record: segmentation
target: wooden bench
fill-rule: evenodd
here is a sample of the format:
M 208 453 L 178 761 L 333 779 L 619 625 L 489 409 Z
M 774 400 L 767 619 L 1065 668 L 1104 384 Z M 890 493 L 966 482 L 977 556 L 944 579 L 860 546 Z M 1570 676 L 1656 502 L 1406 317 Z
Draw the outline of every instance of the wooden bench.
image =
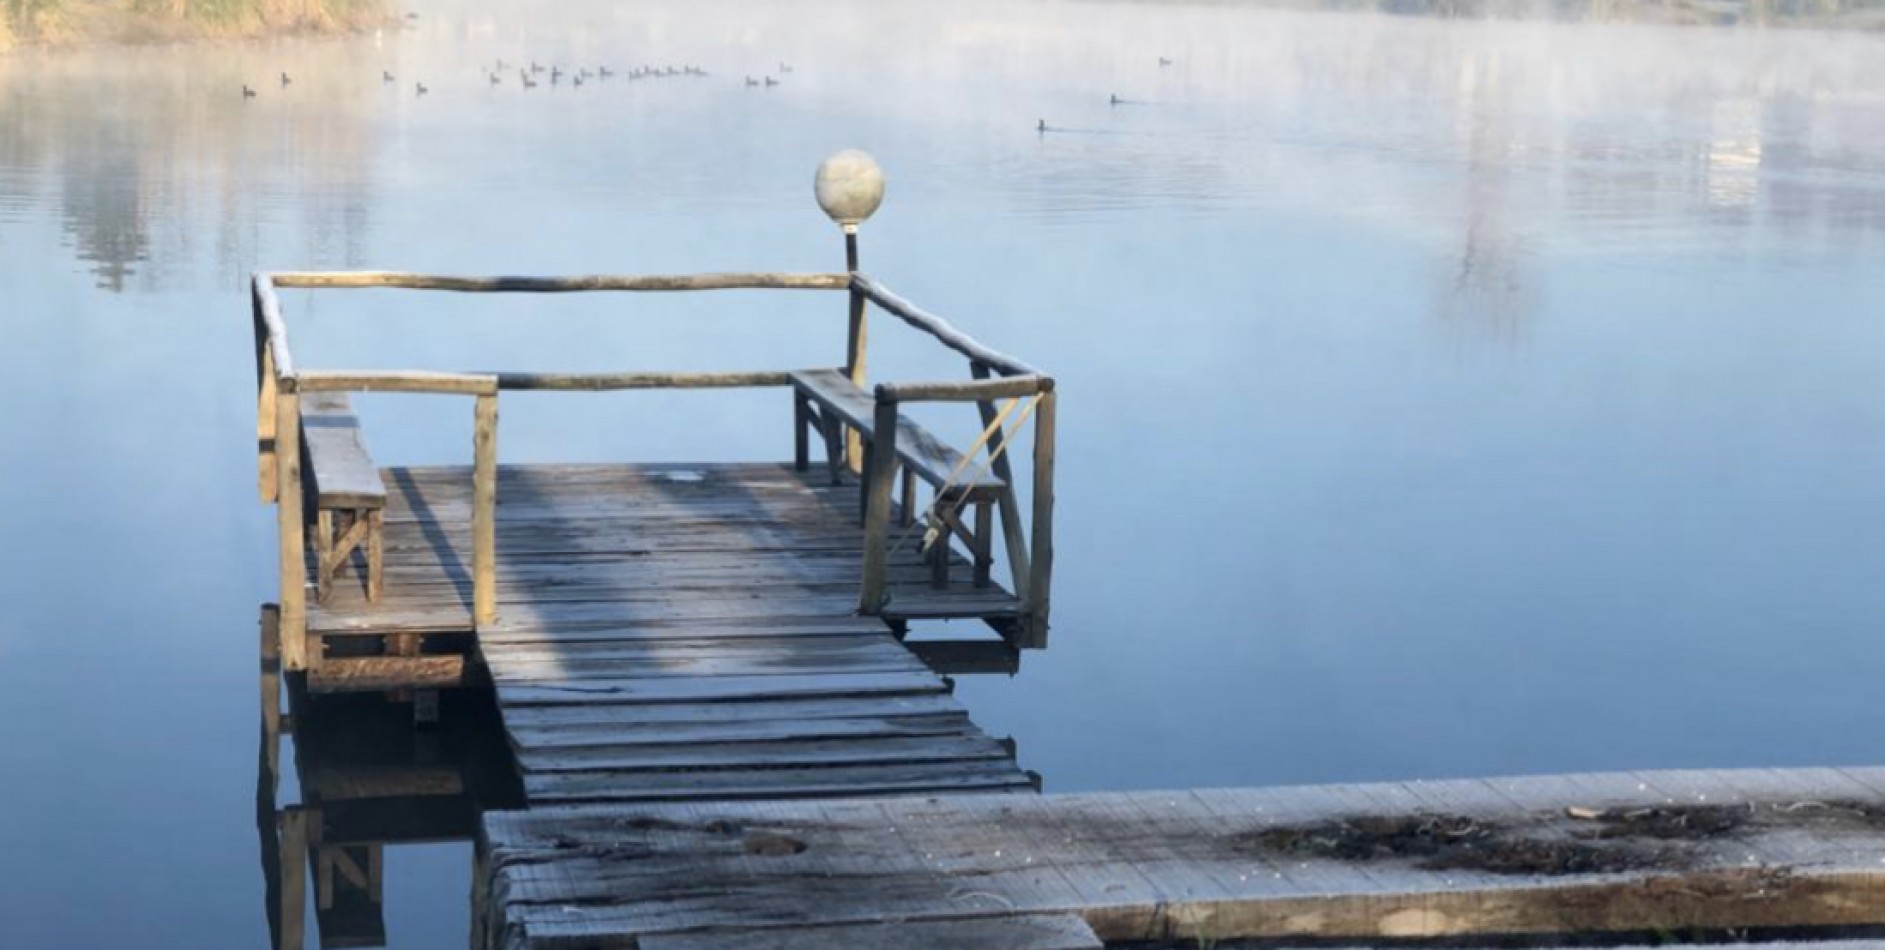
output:
M 949 533 L 962 538 L 972 554 L 974 587 L 987 587 L 991 580 L 994 507 L 1008 487 L 1002 479 L 965 461 L 963 455 L 900 413 L 894 443 L 902 473 L 901 522 L 912 525 L 916 513 L 915 484 L 919 478 L 937 491 L 937 502 L 933 507 Z M 845 430 L 857 431 L 868 455 L 875 440 L 875 400 L 837 369 L 795 371 L 789 374 L 795 396 L 795 463 L 800 472 L 809 469 L 809 432 L 817 428 L 825 443 L 827 462 L 834 484 L 840 483 L 846 470 L 844 459 Z M 947 586 L 951 546 L 941 541 L 930 549 L 932 584 L 939 588 Z M 974 526 L 970 527 L 962 518 L 964 511 L 973 511 Z
M 355 551 L 363 551 L 366 564 L 366 598 L 377 602 L 383 590 L 383 516 L 387 498 L 384 483 L 369 453 L 346 393 L 309 393 L 302 397 L 301 412 L 309 498 L 316 513 L 316 529 L 312 539 L 317 557 L 317 600 L 326 602 L 336 580 L 350 564 Z

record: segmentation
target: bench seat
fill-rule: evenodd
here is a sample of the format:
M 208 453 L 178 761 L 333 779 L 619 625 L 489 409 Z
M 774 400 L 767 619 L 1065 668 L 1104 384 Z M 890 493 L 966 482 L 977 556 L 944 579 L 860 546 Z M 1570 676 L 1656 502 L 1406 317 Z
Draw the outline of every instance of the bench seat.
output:
M 388 495 L 379 470 L 370 455 L 346 393 L 306 393 L 301 404 L 302 434 L 308 489 L 317 520 L 315 535 L 317 599 L 325 602 L 335 580 L 350 563 L 355 550 L 365 551 L 368 600 L 378 601 L 383 585 L 382 555 L 383 515 Z
M 977 473 L 975 464 L 965 464 L 963 455 L 941 441 L 907 417 L 899 414 L 895 448 L 900 459 L 912 473 L 940 491 L 954 472 L 958 480 L 948 494 L 973 500 L 994 499 L 1006 485 L 1000 478 L 988 472 Z M 796 390 L 860 433 L 865 441 L 874 441 L 875 400 L 837 369 L 795 371 L 788 375 Z

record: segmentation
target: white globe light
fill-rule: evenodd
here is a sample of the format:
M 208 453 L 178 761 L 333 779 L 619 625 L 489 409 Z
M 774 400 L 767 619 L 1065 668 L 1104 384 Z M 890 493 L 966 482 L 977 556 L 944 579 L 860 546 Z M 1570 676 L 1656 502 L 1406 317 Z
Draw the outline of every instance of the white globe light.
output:
M 885 181 L 884 173 L 873 158 L 865 152 L 852 149 L 836 153 L 820 164 L 815 177 L 815 194 L 819 205 L 832 220 L 842 226 L 847 233 L 854 233 L 858 225 L 871 216 L 881 204 L 884 195 Z

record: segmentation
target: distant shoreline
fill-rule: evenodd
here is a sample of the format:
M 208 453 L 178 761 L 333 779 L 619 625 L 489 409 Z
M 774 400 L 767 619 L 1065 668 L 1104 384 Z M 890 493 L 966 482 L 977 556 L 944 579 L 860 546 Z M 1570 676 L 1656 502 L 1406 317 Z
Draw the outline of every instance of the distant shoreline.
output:
M 1196 4 L 1258 7 L 1306 12 L 1371 13 L 1414 18 L 1580 23 L 1603 22 L 1653 25 L 1798 28 L 1862 32 L 1885 31 L 1885 0 L 1159 0 L 1174 5 Z
M 344 35 L 393 24 L 397 19 L 390 0 L 166 0 L 165 9 L 153 9 L 155 4 L 133 0 L 14 0 L 0 4 L 0 53 L 25 49 L 57 49 L 111 45 L 148 45 L 290 36 Z

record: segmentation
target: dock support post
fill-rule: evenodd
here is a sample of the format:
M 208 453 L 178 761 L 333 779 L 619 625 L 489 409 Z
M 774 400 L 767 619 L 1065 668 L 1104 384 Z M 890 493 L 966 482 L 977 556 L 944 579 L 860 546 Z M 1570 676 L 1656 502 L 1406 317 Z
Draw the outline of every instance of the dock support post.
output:
M 1050 590 L 1053 556 L 1053 513 L 1057 394 L 1050 389 L 1042 394 L 1034 416 L 1035 429 L 1031 542 L 1033 547 L 1026 598 L 1027 620 L 1021 647 L 1046 648 L 1051 594 Z
M 865 482 L 866 500 L 865 508 L 863 581 L 859 609 L 861 614 L 873 616 L 881 614 L 886 601 L 887 564 L 889 553 L 887 549 L 894 476 L 897 464 L 896 435 L 899 403 L 880 394 L 877 399 L 874 417 L 874 438 L 870 455 L 871 463 Z
M 307 584 L 304 503 L 302 476 L 299 394 L 290 390 L 278 392 L 276 400 L 275 445 L 277 460 L 277 483 L 276 496 L 279 536 L 280 621 L 283 662 L 288 671 L 306 671 L 311 664 L 306 641 L 306 588 Z
M 854 285 L 849 292 L 849 330 L 846 365 L 846 374 L 854 385 L 863 390 L 867 380 L 867 365 L 868 327 L 867 300 L 863 292 Z M 851 430 L 846 437 L 846 460 L 851 471 L 862 474 L 864 462 L 861 434 Z M 859 272 L 858 240 L 855 225 L 845 229 L 847 271 L 854 276 Z
M 495 584 L 495 510 L 497 483 L 496 432 L 498 417 L 495 386 L 492 391 L 477 395 L 475 413 L 472 533 L 473 543 L 474 625 L 480 629 L 496 623 L 497 607 Z

